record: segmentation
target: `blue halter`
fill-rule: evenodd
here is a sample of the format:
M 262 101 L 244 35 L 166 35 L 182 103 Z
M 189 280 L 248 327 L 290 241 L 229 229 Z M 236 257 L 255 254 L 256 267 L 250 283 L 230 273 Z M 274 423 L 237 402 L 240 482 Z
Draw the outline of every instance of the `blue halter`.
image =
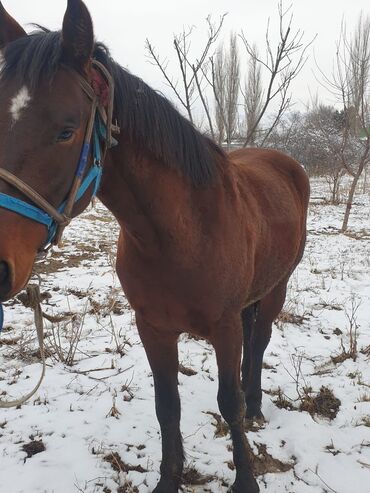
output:
M 101 145 L 100 141 L 105 139 L 106 133 L 106 129 L 98 113 L 95 118 L 92 142 L 93 164 L 83 180 L 79 188 L 75 199 L 75 203 L 82 198 L 89 187 L 94 183 L 94 186 L 91 197 L 92 198 L 97 195 L 101 180 L 102 172 L 101 159 L 102 161 Z M 48 232 L 48 236 L 45 245 L 50 245 L 55 237 L 58 225 L 53 217 L 40 208 L 15 197 L 0 192 L 0 207 L 10 210 L 46 226 Z M 88 162 L 88 158 L 90 151 L 91 143 L 85 143 L 82 149 L 78 165 L 75 176 L 81 178 L 85 173 Z M 63 213 L 67 202 L 65 200 L 56 211 Z
M 94 187 L 92 193 L 91 198 L 97 194 L 101 180 L 102 172 L 102 165 L 101 140 L 106 140 L 106 129 L 98 113 L 95 117 L 92 140 L 93 165 L 82 181 L 75 198 L 75 203 L 82 198 L 89 187 L 94 183 Z M 48 236 L 44 247 L 51 244 L 56 235 L 58 225 L 54 218 L 37 206 L 28 203 L 22 200 L 0 192 L 0 207 L 10 210 L 37 222 L 46 226 L 48 230 Z M 85 143 L 82 149 L 75 177 L 82 178 L 85 173 L 88 162 L 88 158 L 90 151 L 91 143 Z M 0 333 L 2 332 L 4 321 L 4 313 L 3 306 L 0 302 Z M 66 200 L 59 207 L 57 211 L 61 213 L 65 210 Z
M 97 100 L 103 95 L 107 97 L 104 91 L 96 90 L 84 79 L 80 77 L 81 87 L 93 103 L 91 116 L 87 128 L 85 136 L 85 142 L 83 146 L 70 193 L 66 200 L 56 209 L 35 191 L 23 182 L 23 188 L 18 186 L 21 181 L 15 182 L 16 177 L 9 172 L 7 175 L 1 174 L 3 179 L 17 188 L 33 201 L 41 207 L 34 205 L 7 194 L 0 193 L 0 207 L 14 212 L 41 224 L 47 228 L 48 236 L 42 249 L 46 250 L 60 239 L 63 229 L 70 220 L 73 207 L 85 194 L 89 187 L 93 185 L 91 198 L 97 195 L 102 175 L 102 152 L 101 143 L 103 141 L 106 149 L 114 146 L 118 143 L 112 136 L 112 130 L 119 134 L 119 127 L 112 124 L 114 97 L 114 80 L 104 65 L 96 60 L 91 60 L 96 75 L 95 79 L 108 89 L 108 98 L 103 107 L 106 111 L 106 125 L 102 117 Z M 0 302 L 0 334 L 3 328 L 4 316 L 3 307 Z M 86 173 L 90 153 L 92 154 L 93 162 L 90 170 Z

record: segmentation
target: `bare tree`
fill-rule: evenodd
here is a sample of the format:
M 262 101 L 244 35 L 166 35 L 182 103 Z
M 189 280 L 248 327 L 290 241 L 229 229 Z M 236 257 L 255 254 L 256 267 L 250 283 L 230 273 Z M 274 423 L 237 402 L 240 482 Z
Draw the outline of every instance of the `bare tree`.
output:
M 202 121 L 206 121 L 211 136 L 220 143 L 226 141 L 229 146 L 238 131 L 238 107 L 240 91 L 240 72 L 237 36 L 232 33 L 228 50 L 221 47 L 214 53 L 213 48 L 220 34 L 225 16 L 224 14 L 215 24 L 208 15 L 207 22 L 208 29 L 207 40 L 198 57 L 193 57 L 192 36 L 194 29 L 190 28 L 175 36 L 173 42 L 180 76 L 178 80 L 170 75 L 168 59 L 162 59 L 148 39 L 145 47 L 152 63 L 157 66 L 191 121 L 194 122 L 194 108 L 197 101 L 197 109 L 201 108 L 203 112 Z M 255 45 L 250 44 L 243 32 L 240 36 L 249 56 L 248 66 L 249 70 L 245 85 L 244 97 L 245 117 L 247 133 L 244 146 L 255 144 L 258 135 L 258 145 L 264 145 L 292 102 L 289 90 L 291 83 L 301 71 L 307 59 L 306 52 L 313 40 L 305 45 L 303 41 L 304 33 L 298 30 L 294 34 L 291 30 L 292 18 L 291 7 L 284 11 L 282 0 L 278 3 L 279 23 L 279 41 L 276 48 L 271 41 L 268 22 L 266 34 L 266 56 L 261 58 Z M 266 128 L 262 128 L 262 123 L 272 103 L 278 101 L 278 108 Z M 265 71 L 269 75 L 266 89 L 262 91 L 262 82 Z M 214 98 L 213 104 L 208 100 L 211 92 Z
M 320 174 L 324 176 L 329 188 L 330 194 L 330 203 L 334 205 L 338 205 L 340 201 L 339 193 L 342 179 L 346 172 L 339 155 L 341 147 L 341 138 L 345 122 L 345 117 L 343 112 L 336 111 L 334 107 L 324 105 L 317 102 L 313 109 L 307 113 L 305 121 L 305 131 L 310 142 L 309 148 L 310 160 L 315 159 L 319 166 L 316 171 Z
M 286 152 L 303 164 L 310 175 L 324 177 L 328 185 L 330 193 L 330 203 L 338 205 L 341 181 L 346 172 L 340 157 L 343 130 L 345 122 L 344 112 L 338 110 L 331 106 L 320 104 L 317 99 L 305 113 L 297 112 L 289 112 L 284 116 L 271 134 L 268 145 Z
M 231 142 L 235 135 L 238 125 L 238 102 L 240 83 L 240 67 L 236 33 L 232 33 L 230 37 L 230 41 L 226 67 L 227 68 L 226 87 L 226 120 L 227 124 L 226 129 L 226 137 L 227 145 L 230 146 Z
M 231 142 L 235 135 L 238 127 L 238 103 L 240 83 L 240 66 L 236 33 L 231 33 L 228 49 L 226 49 L 221 45 L 215 57 L 211 57 L 212 74 L 212 78 L 209 82 L 213 90 L 215 101 L 215 108 L 216 124 L 218 131 L 218 140 L 220 144 L 226 139 L 227 146 L 230 147 Z
M 346 232 L 356 189 L 361 175 L 370 161 L 370 108 L 369 104 L 370 96 L 370 17 L 361 14 L 354 32 L 350 38 L 347 34 L 345 24 L 342 25 L 340 37 L 337 46 L 334 71 L 330 77 L 324 75 L 324 82 L 336 96 L 343 109 L 345 117 L 345 123 L 343 131 L 339 156 L 343 166 L 351 176 L 352 180 L 348 194 L 345 212 L 342 225 L 342 232 Z
M 192 98 L 194 90 L 193 84 L 188 81 L 187 64 L 183 62 L 183 57 L 178 57 L 182 76 L 182 80 L 183 92 L 178 87 L 178 81 L 175 81 L 168 73 L 168 60 L 166 59 L 161 60 L 159 55 L 148 39 L 146 39 L 146 49 L 149 57 L 154 65 L 156 65 L 160 70 L 166 81 L 175 94 L 178 101 L 179 101 L 186 111 L 190 120 L 193 121 L 192 110 Z M 179 35 L 174 36 L 174 46 L 178 56 L 179 52 L 179 47 L 181 43 L 183 53 L 187 56 L 189 49 L 189 38 L 191 35 L 193 28 L 189 28 L 186 32 L 185 30 Z
M 367 163 L 364 170 L 363 175 L 362 193 L 365 194 L 367 189 L 368 180 L 369 168 L 370 163 Z
M 305 121 L 305 115 L 297 111 L 295 112 L 287 112 L 275 128 L 271 134 L 268 142 L 268 146 L 274 149 L 278 149 L 290 155 L 303 164 L 308 172 L 310 173 L 310 167 L 307 161 L 307 156 L 305 140 L 306 133 L 304 129 Z
M 215 121 L 217 132 L 217 139 L 219 144 L 223 143 L 225 139 L 225 131 L 227 124 L 225 116 L 226 112 L 226 71 L 225 54 L 224 50 L 221 46 L 216 55 L 211 58 L 212 76 L 210 83 L 213 91 L 215 102 Z
M 174 93 L 177 99 L 185 110 L 191 122 L 194 122 L 193 107 L 198 98 L 205 112 L 209 127 L 210 132 L 213 138 L 215 137 L 212 122 L 211 113 L 204 86 L 209 84 L 206 78 L 209 69 L 209 65 L 208 61 L 212 47 L 216 42 L 220 34 L 226 14 L 223 14 L 217 23 L 213 22 L 211 16 L 207 16 L 207 38 L 205 43 L 198 56 L 191 60 L 191 41 L 194 27 L 184 30 L 173 38 L 173 45 L 176 53 L 176 57 L 181 76 L 181 83 L 169 74 L 169 60 L 161 58 L 155 48 L 147 38 L 146 43 L 146 48 L 148 56 L 152 63 L 158 67 L 167 83 Z
M 261 66 L 257 61 L 259 57 L 258 50 L 256 45 L 252 45 L 251 49 L 253 56 L 249 56 L 247 76 L 245 82 L 245 88 L 243 93 L 245 120 L 247 135 L 249 135 L 249 145 L 253 145 L 256 143 L 256 139 L 259 127 L 259 121 L 257 121 L 262 109 L 263 99 L 263 94 L 261 72 Z
M 241 38 L 249 57 L 255 61 L 268 75 L 268 82 L 264 97 L 257 116 L 253 125 L 247 129 L 247 135 L 245 139 L 244 146 L 250 145 L 254 138 L 257 129 L 271 104 L 272 101 L 279 100 L 278 109 L 268 128 L 265 130 L 261 145 L 265 143 L 273 130 L 289 107 L 291 102 L 291 97 L 289 93 L 289 89 L 292 82 L 298 75 L 307 61 L 307 49 L 311 45 L 315 38 L 306 44 L 303 43 L 304 33 L 299 29 L 293 34 L 291 28 L 293 16 L 290 14 L 291 6 L 284 10 L 282 0 L 278 3 L 279 27 L 279 41 L 276 47 L 273 47 L 270 37 L 270 22 L 268 22 L 266 33 L 266 55 L 264 59 L 260 57 L 254 46 L 249 42 L 242 31 Z M 286 19 L 289 15 L 287 25 L 286 24 Z

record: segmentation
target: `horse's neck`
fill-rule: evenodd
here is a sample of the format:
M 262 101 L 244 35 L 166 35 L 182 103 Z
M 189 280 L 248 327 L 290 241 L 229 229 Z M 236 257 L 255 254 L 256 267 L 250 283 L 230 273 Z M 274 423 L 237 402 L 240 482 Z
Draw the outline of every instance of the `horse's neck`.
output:
M 136 241 L 146 248 L 160 247 L 163 235 L 177 236 L 181 235 L 181 222 L 188 223 L 192 221 L 191 188 L 179 174 L 146 154 L 139 155 L 126 143 L 120 145 L 109 153 L 105 166 L 101 190 L 99 197 L 106 206 L 115 216 L 123 229 Z

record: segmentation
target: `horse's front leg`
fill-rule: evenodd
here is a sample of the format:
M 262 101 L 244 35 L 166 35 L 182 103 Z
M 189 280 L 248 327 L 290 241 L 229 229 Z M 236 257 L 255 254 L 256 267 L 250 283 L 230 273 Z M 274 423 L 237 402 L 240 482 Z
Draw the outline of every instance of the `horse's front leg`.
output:
M 251 464 L 251 450 L 244 432 L 245 406 L 244 396 L 241 388 L 240 375 L 240 369 L 242 346 L 243 339 L 242 332 L 242 324 L 239 314 L 232 315 L 226 320 L 221 321 L 215 331 L 212 342 L 215 348 L 219 374 L 219 380 L 218 403 L 221 414 L 229 425 L 233 444 L 233 457 L 236 470 L 236 477 L 235 482 L 230 491 L 236 493 L 257 493 L 260 491 L 257 483 L 253 475 Z
M 178 366 L 177 336 L 176 332 L 161 331 L 153 327 L 137 315 L 137 326 L 152 370 L 154 382 L 156 414 L 160 425 L 162 438 L 162 452 L 161 475 L 160 480 L 153 493 L 177 493 L 182 475 L 184 457 L 180 427 L 180 403 L 177 378 Z

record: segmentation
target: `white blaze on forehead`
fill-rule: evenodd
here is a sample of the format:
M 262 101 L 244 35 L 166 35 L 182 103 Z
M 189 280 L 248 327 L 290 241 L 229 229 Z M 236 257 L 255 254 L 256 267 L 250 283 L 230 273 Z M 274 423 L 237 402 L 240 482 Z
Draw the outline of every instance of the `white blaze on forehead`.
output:
M 29 92 L 26 86 L 23 86 L 16 95 L 12 98 L 11 103 L 10 110 L 12 117 L 14 123 L 18 121 L 21 115 L 21 113 L 28 105 L 31 99 Z

